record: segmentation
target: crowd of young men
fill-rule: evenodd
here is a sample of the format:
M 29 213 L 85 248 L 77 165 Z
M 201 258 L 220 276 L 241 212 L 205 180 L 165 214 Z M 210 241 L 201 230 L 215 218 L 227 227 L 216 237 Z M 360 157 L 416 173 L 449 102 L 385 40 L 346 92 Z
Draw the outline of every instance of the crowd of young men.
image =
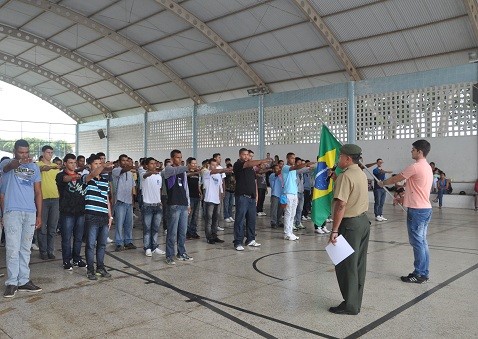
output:
M 6 238 L 6 257 L 7 275 L 4 297 L 14 297 L 17 291 L 38 292 L 42 290 L 31 281 L 29 265 L 32 245 L 35 232 L 42 260 L 54 259 L 54 239 L 57 228 L 61 231 L 63 269 L 72 270 L 73 266 L 86 267 L 88 280 L 112 276 L 105 268 L 104 259 L 109 231 L 115 221 L 115 251 L 135 249 L 132 233 L 135 201 L 141 210 L 143 229 L 143 249 L 146 256 L 165 255 L 167 265 L 176 265 L 175 260 L 192 261 L 186 250 L 185 239 L 198 239 L 197 226 L 199 214 L 203 216 L 206 241 L 209 245 L 225 242 L 218 237 L 221 201 L 224 205 L 223 216 L 225 222 L 234 222 L 234 249 L 244 252 L 245 246 L 258 247 L 262 245 L 256 241 L 256 217 L 265 215 L 263 204 L 267 191 L 267 180 L 271 188 L 271 228 L 284 227 L 284 239 L 294 241 L 300 239 L 292 232 L 304 227 L 300 221 L 309 220 L 311 183 L 310 173 L 315 164 L 296 157 L 294 153 L 287 153 L 285 165 L 278 157 L 253 160 L 253 152 L 244 148 L 239 149 L 239 159 L 233 164 L 226 158 L 226 168 L 221 167 L 221 155 L 217 152 L 199 168 L 195 158 L 188 158 L 185 165 L 180 150 L 173 150 L 163 164 L 153 158 L 141 159 L 141 163 L 134 167 L 132 159 L 122 153 L 116 163 L 107 162 L 104 153 L 91 154 L 88 158 L 67 153 L 62 163 L 51 161 L 55 150 L 50 146 L 43 146 L 41 160 L 33 164 L 27 140 L 17 140 L 14 146 L 14 158 L 0 161 L 0 203 Z M 361 307 L 366 268 L 366 257 L 370 225 L 366 213 L 368 209 L 367 179 L 360 165 L 362 148 L 349 144 L 341 146 L 338 167 L 343 171 L 338 177 L 330 170 L 330 176 L 335 180 L 332 233 L 324 225 L 316 226 L 316 233 L 330 233 L 329 242 L 335 243 L 340 233 L 356 251 L 335 267 L 344 302 L 328 311 L 338 314 L 359 314 Z M 429 261 L 427 229 L 432 213 L 429 197 L 433 179 L 431 168 L 425 159 L 431 148 L 427 140 L 418 140 L 412 144 L 412 158 L 416 161 L 397 175 L 385 180 L 380 158 L 374 173 L 378 178 L 374 191 L 406 179 L 410 189 L 405 192 L 404 205 L 407 209 L 407 224 L 410 241 L 414 251 L 414 271 L 400 280 L 409 283 L 423 283 L 429 281 Z M 374 211 L 377 221 L 384 221 L 382 214 L 383 203 L 378 191 L 374 192 L 376 201 Z M 166 251 L 161 250 L 157 244 L 161 221 L 167 232 Z M 86 263 L 81 258 L 82 241 L 86 242 L 85 251 Z M 232 207 L 235 203 L 235 214 L 232 218 Z

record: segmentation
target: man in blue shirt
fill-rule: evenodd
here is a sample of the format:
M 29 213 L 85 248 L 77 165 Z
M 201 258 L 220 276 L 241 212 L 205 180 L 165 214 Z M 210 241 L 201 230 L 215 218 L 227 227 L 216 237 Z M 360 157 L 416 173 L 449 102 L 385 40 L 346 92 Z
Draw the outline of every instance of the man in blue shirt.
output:
M 2 171 L 2 182 L 4 194 L 4 211 L 3 220 L 6 233 L 6 262 L 8 278 L 5 282 L 6 287 L 4 297 L 9 298 L 14 297 L 16 291 L 37 292 L 43 290 L 30 280 L 30 271 L 29 266 L 32 242 L 34 230 L 41 228 L 42 204 L 41 181 L 39 168 L 32 161 L 29 154 L 29 145 L 26 140 L 20 139 L 15 142 L 14 149 L 14 159 L 7 159 L 0 163 L 0 171 Z
M 281 219 L 282 210 L 279 206 L 280 201 L 280 197 L 282 193 L 283 183 L 284 182 L 281 174 L 281 170 L 278 164 L 274 164 L 272 168 L 273 172 L 269 177 L 269 181 L 271 189 L 271 227 L 276 229 L 279 225 L 280 217 Z
M 385 188 L 379 186 L 376 180 L 374 182 L 374 186 L 373 190 L 374 194 L 374 212 L 376 221 L 386 221 L 387 219 L 383 217 L 383 208 L 386 196 Z M 392 173 L 392 171 L 386 171 L 382 169 L 383 160 L 379 157 L 376 162 L 376 167 L 373 171 L 374 176 L 381 181 L 385 180 L 385 173 Z

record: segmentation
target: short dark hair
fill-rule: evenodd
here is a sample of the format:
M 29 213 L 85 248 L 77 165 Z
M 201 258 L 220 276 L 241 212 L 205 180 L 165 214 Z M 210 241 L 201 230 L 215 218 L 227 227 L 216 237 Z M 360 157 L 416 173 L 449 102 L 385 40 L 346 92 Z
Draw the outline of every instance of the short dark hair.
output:
M 106 154 L 103 152 L 99 152 L 95 154 L 99 157 L 103 157 L 101 156 L 106 157 Z
M 86 161 L 87 163 L 91 165 L 95 160 L 100 160 L 100 157 L 95 154 L 91 154 L 89 158 Z
M 433 165 L 431 164 L 436 165 L 435 162 L 431 162 L 428 164 Z
M 286 158 L 288 158 L 293 155 L 294 155 L 296 154 L 292 152 L 288 152 L 290 153 L 287 153 Z
M 16 150 L 20 147 L 28 147 L 29 149 L 29 144 L 26 140 L 22 139 L 20 139 L 16 141 L 14 145 L 14 149 Z
M 225 161 L 225 162 L 230 161 L 232 160 L 230 158 L 226 158 Z
M 68 160 L 73 159 L 71 160 L 76 160 L 76 156 L 73 154 L 69 153 L 65 155 L 63 159 L 63 162 L 65 162 L 65 164 Z
M 380 158 L 379 157 L 376 161 L 376 162 L 380 161 L 384 161 Z
M 50 145 L 46 145 L 42 147 L 42 152 L 45 152 L 47 150 L 53 150 L 53 149 Z
M 150 157 L 143 159 L 143 160 L 142 164 L 147 165 L 152 161 L 156 161 L 156 159 L 152 157 Z
M 221 154 L 219 153 L 214 153 L 212 157 L 212 158 L 216 158 L 217 156 L 221 156 Z
M 189 164 L 194 160 L 196 160 L 196 158 L 192 157 L 188 157 L 186 161 L 187 164 Z
M 250 153 L 254 153 L 253 154 L 255 153 L 250 149 L 248 149 L 249 154 Z
M 431 145 L 430 144 L 427 140 L 422 139 L 414 142 L 412 145 L 415 149 L 422 152 L 425 158 L 427 156 L 431 149 Z
M 227 168 L 231 168 L 234 166 L 230 163 L 226 165 Z
M 208 158 L 208 160 L 209 165 L 212 161 L 213 162 L 217 163 L 217 160 L 214 158 L 210 158 L 209 160 Z
M 180 154 L 181 152 L 180 150 L 176 149 L 172 150 L 170 153 L 170 157 L 173 158 L 176 154 Z
M 77 161 L 81 159 L 85 159 L 85 156 L 81 155 L 78 155 L 77 157 Z
M 127 158 L 129 157 L 125 154 L 121 154 L 118 158 L 118 161 L 121 161 L 122 158 Z
M 244 152 L 249 152 L 248 149 L 244 148 L 242 148 L 239 150 L 239 154 L 243 153 Z
M 301 161 L 303 160 L 299 157 L 296 157 L 295 159 L 295 163 L 299 162 L 297 161 Z

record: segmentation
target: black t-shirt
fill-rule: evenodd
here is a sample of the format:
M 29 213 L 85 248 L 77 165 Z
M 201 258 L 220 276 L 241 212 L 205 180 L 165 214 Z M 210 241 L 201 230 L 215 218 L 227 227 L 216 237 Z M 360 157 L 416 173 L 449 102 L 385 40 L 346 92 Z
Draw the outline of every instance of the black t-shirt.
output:
M 86 188 L 81 179 L 75 181 L 65 182 L 63 180 L 64 177 L 69 175 L 66 172 L 62 171 L 56 175 L 56 181 L 60 197 L 59 202 L 59 209 L 62 214 L 73 215 L 79 215 L 84 213 L 85 209 L 85 203 L 84 196 Z
M 244 168 L 244 162 L 239 158 L 233 166 L 233 171 L 235 176 L 236 182 L 235 196 L 247 195 L 255 199 L 256 195 L 256 176 L 253 167 Z
M 188 182 L 189 196 L 191 198 L 200 198 L 199 191 L 199 173 L 192 175 L 187 177 Z

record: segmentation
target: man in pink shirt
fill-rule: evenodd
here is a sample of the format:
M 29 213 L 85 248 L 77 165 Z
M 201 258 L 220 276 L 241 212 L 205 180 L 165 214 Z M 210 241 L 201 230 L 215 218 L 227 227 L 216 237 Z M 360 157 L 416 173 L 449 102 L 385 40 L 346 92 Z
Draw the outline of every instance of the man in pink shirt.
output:
M 414 271 L 407 276 L 402 276 L 400 280 L 410 283 L 426 283 L 429 279 L 429 251 L 426 237 L 427 233 L 428 225 L 431 219 L 432 211 L 431 203 L 429 199 L 431 187 L 433 182 L 433 174 L 431 168 L 426 159 L 431 147 L 429 142 L 425 140 L 417 140 L 412 145 L 412 158 L 416 161 L 406 168 L 399 174 L 383 181 L 379 183 L 381 186 L 390 185 L 403 180 L 407 180 L 407 188 L 405 191 L 404 201 L 403 205 L 407 208 L 407 225 L 410 245 L 412 245 L 414 254 Z

